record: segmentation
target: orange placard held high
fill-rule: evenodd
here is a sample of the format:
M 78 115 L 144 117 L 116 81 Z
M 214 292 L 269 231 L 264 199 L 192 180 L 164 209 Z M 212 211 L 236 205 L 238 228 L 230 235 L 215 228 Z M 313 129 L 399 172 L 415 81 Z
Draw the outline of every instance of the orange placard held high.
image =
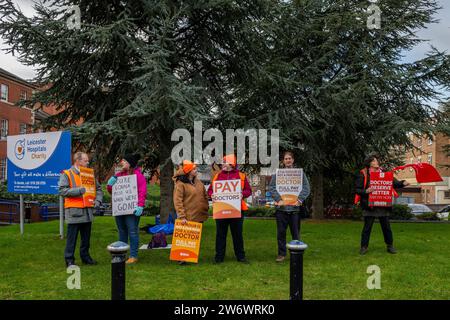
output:
M 174 229 L 172 240 L 172 245 L 170 255 L 170 260 L 190 262 L 194 263 L 198 263 L 199 254 L 202 231 L 202 223 L 187 221 L 184 225 L 180 219 L 176 219 Z
M 95 181 L 94 170 L 90 168 L 80 167 L 80 171 L 81 185 L 83 187 L 87 190 L 86 191 L 83 195 L 84 206 L 87 207 L 94 207 L 96 195 L 96 185 Z

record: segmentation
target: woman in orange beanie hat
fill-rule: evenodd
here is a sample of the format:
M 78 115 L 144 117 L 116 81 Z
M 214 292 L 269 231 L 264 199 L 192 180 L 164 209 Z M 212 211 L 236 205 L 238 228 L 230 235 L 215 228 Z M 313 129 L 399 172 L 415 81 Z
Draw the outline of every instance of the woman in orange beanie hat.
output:
M 186 221 L 203 222 L 208 219 L 208 209 L 209 207 L 207 194 L 204 185 L 197 177 L 197 169 L 195 164 L 188 160 L 184 160 L 182 164 L 173 177 L 174 184 L 174 191 L 173 196 L 174 206 L 177 213 L 177 217 L 185 223 Z

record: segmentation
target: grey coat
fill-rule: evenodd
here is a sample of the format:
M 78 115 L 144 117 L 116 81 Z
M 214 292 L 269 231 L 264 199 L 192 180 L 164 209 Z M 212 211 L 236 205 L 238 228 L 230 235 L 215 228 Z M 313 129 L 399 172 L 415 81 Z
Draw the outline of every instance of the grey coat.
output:
M 94 212 L 94 208 L 65 208 L 65 220 L 67 224 L 83 223 L 92 222 L 94 218 L 93 214 Z M 82 196 L 81 187 L 70 188 L 69 177 L 63 172 L 60 176 L 58 184 L 59 188 L 59 195 L 65 198 L 68 197 L 78 197 Z M 96 195 L 95 206 L 99 206 L 102 202 L 103 198 L 103 194 L 101 186 L 96 179 Z M 73 165 L 71 169 L 76 173 L 79 174 L 79 172 Z
M 304 172 L 303 170 L 302 189 L 299 194 L 298 197 L 301 202 L 304 202 L 307 197 L 309 196 L 310 192 L 310 188 L 309 181 Z M 272 198 L 277 202 L 281 200 L 281 195 L 277 192 L 276 187 L 276 174 L 273 174 L 270 181 L 269 190 L 272 194 Z M 276 206 L 276 210 L 282 211 L 290 213 L 299 212 L 301 207 L 297 206 Z

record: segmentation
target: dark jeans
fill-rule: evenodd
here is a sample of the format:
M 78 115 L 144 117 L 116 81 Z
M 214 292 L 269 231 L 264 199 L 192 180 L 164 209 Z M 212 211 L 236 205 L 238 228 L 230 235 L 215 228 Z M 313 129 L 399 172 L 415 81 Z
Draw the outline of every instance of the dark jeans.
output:
M 218 219 L 216 221 L 216 255 L 215 257 L 216 261 L 223 261 L 225 256 L 227 235 L 228 231 L 228 227 L 230 227 L 233 241 L 234 251 L 236 258 L 240 260 L 245 258 L 244 244 L 243 237 L 243 224 L 244 218 L 242 217 L 240 218 Z
M 128 243 L 128 238 L 130 241 L 130 257 L 134 258 L 138 258 L 139 240 L 139 225 L 140 217 L 138 217 L 134 215 L 130 215 L 116 216 L 115 218 L 119 233 L 119 241 L 123 242 Z
M 288 226 L 289 226 L 293 241 L 294 240 L 299 240 L 300 232 L 300 216 L 298 212 L 292 213 L 287 213 L 283 211 L 277 210 L 276 211 L 277 234 L 278 250 L 278 256 L 286 256 L 286 231 Z
M 376 218 L 376 217 L 371 216 L 367 216 L 365 217 L 364 218 L 364 226 L 362 231 L 361 240 L 361 247 L 368 247 L 369 243 L 370 236 L 373 224 Z M 379 219 L 383 234 L 385 243 L 388 245 L 392 245 L 393 243 L 393 236 L 389 221 L 389 217 L 387 216 L 381 216 L 377 218 Z
M 75 259 L 74 255 L 75 251 L 78 234 L 79 232 L 81 237 L 80 254 L 81 260 L 85 261 L 90 259 L 89 249 L 90 247 L 90 241 L 92 222 L 85 223 L 67 224 L 67 235 L 66 246 L 64 255 L 66 261 L 74 261 Z

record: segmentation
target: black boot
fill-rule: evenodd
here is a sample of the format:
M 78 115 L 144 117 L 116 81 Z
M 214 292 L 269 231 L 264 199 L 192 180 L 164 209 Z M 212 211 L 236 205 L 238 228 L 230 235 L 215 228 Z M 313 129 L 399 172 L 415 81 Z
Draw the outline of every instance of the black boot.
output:
M 363 246 L 363 247 L 360 248 L 360 255 L 365 255 L 368 251 L 368 247 Z
M 98 264 L 97 261 L 96 261 L 90 257 L 89 257 L 85 259 L 84 258 L 82 262 L 84 263 L 82 264 L 89 265 L 96 265 Z
M 388 245 L 387 248 L 387 252 L 391 254 L 396 254 L 397 252 L 395 248 L 394 249 L 393 245 Z

